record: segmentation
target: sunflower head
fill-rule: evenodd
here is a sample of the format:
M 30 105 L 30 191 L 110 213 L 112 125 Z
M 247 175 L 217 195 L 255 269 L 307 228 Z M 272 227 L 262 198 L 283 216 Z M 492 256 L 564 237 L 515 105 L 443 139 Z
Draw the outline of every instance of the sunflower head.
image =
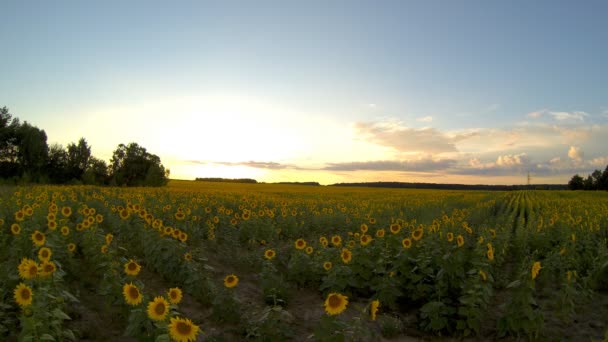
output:
M 458 247 L 460 247 L 464 245 L 464 239 L 462 235 L 458 235 L 457 238 L 456 237 Z
M 454 236 L 452 232 L 448 232 L 447 234 L 447 238 L 448 242 L 452 242 L 454 238 Z
M 23 258 L 18 267 L 19 275 L 21 278 L 26 279 L 31 279 L 35 278 L 38 274 L 39 266 L 34 260 L 26 258 Z
M 44 261 L 49 261 L 52 255 L 52 252 L 50 248 L 46 247 L 41 247 L 38 252 L 38 256 L 39 260 Z
M 168 296 L 170 303 L 175 304 L 176 304 L 180 303 L 183 297 L 183 296 L 182 292 L 180 288 L 170 288 L 168 292 Z
M 73 252 L 75 251 L 77 246 L 75 246 L 77 245 L 73 243 L 69 243 L 67 247 L 67 248 L 69 252 Z
M 306 242 L 305 240 L 300 238 L 295 241 L 295 245 L 296 249 L 303 250 L 305 247 L 306 249 Z
M 170 323 L 168 327 L 170 335 L 175 341 L 182 342 L 195 341 L 197 335 L 199 331 L 199 327 L 196 325 L 189 319 L 178 317 L 173 317 L 170 319 Z
M 375 321 L 377 316 L 378 308 L 380 307 L 380 303 L 379 300 L 373 300 L 370 305 L 370 319 L 373 321 Z
M 141 267 L 137 262 L 132 259 L 130 259 L 124 266 L 124 272 L 128 275 L 135 276 L 140 272 L 141 268 Z
M 21 283 L 15 288 L 14 293 L 14 298 L 17 304 L 21 306 L 21 307 L 25 307 L 31 305 L 33 297 L 33 293 L 31 288 L 23 283 Z
M 391 224 L 389 229 L 392 234 L 397 234 L 399 233 L 401 229 L 401 225 L 397 223 L 393 223 L 395 224 Z
M 21 228 L 19 224 L 17 223 L 13 223 L 11 226 L 11 233 L 14 235 L 19 235 L 21 231 Z
M 52 261 L 43 261 L 40 265 L 39 269 L 39 273 L 41 277 L 47 277 L 53 274 L 56 270 L 56 266 L 54 262 Z
M 533 281 L 537 276 L 540 271 L 541 267 L 542 269 L 540 261 L 535 261 L 533 265 L 531 270 L 531 274 Z
M 45 234 L 37 230 L 33 233 L 32 232 L 31 238 L 34 244 L 38 247 L 39 247 L 44 245 L 46 241 L 46 237 Z
M 330 315 L 336 315 L 341 313 L 345 310 L 348 303 L 348 298 L 342 294 L 336 293 L 330 293 L 324 303 L 326 313 Z
M 276 252 L 274 250 L 270 249 L 269 249 L 265 251 L 264 256 L 267 260 L 271 260 L 276 257 Z
M 233 274 L 229 274 L 231 275 L 227 275 L 224 279 L 224 286 L 227 288 L 233 288 L 236 286 L 237 286 L 239 280 L 237 276 Z
M 412 242 L 410 238 L 406 238 L 402 240 L 402 244 L 404 248 L 408 249 L 412 246 Z
M 314 250 L 312 246 L 307 246 L 309 247 L 306 247 L 305 251 L 308 255 L 312 254 Z
M 350 263 L 352 259 L 352 255 L 351 251 L 345 248 L 344 248 L 341 253 L 341 257 L 342 261 L 346 264 Z
M 327 261 L 323 263 L 323 268 L 327 271 L 331 270 L 332 266 L 333 266 L 331 262 L 329 261 Z
M 127 304 L 135 306 L 141 303 L 143 297 L 141 293 L 137 287 L 131 283 L 130 283 L 123 285 L 123 293 L 125 300 Z
M 340 246 L 342 242 L 342 240 L 341 236 L 337 235 L 333 235 L 335 236 L 332 236 L 331 241 L 332 245 L 336 247 Z
M 157 296 L 148 304 L 147 311 L 148 317 L 153 320 L 160 321 L 164 321 L 167 316 L 168 311 L 170 305 L 165 298 L 161 296 Z
M 418 228 L 412 232 L 412 237 L 415 241 L 419 241 L 422 238 L 424 231 L 422 228 Z

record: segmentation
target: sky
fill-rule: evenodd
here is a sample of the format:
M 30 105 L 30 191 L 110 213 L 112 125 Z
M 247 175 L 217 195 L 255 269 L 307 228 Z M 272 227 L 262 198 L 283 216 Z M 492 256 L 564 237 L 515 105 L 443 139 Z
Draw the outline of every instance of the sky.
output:
M 158 156 L 176 179 L 203 177 L 254 178 L 260 181 L 317 181 L 321 183 L 387 181 L 482 184 L 526 184 L 528 172 L 532 183 L 566 183 L 576 172 L 584 176 L 608 165 L 608 29 L 608 1 L 400 1 L 81 1 L 6 1 L 0 2 L 0 106 L 7 106 L 13 115 L 46 131 L 49 143 L 66 145 L 84 136 L 96 157 L 109 161 L 118 144 L 136 142 Z

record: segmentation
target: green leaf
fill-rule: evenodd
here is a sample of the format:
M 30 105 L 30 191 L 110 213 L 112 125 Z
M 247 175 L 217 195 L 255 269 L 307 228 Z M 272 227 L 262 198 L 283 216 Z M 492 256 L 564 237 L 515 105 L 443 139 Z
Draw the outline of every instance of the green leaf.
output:
M 55 341 L 55 338 L 49 334 L 43 334 L 40 336 L 40 340 L 49 341 Z
M 52 311 L 53 318 L 54 317 L 59 318 L 65 320 L 71 320 L 71 319 L 68 315 L 58 308 L 57 308 Z

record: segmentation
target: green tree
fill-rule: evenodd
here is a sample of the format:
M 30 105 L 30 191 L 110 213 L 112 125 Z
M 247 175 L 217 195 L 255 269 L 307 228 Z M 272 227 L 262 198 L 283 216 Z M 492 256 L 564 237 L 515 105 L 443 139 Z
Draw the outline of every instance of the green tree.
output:
M 94 157 L 89 157 L 89 164 L 87 169 L 83 175 L 83 182 L 86 184 L 102 185 L 108 183 L 108 167 L 105 161 Z
M 155 155 L 148 153 L 145 148 L 135 143 L 131 143 L 128 145 L 120 144 L 114 152 L 112 157 L 110 166 L 112 181 L 115 185 L 138 186 L 161 186 L 166 184 L 168 180 L 168 173 L 163 166 L 159 157 Z
M 21 176 L 26 181 L 40 181 L 43 175 L 45 175 L 45 168 L 47 164 L 48 153 L 47 136 L 45 131 L 33 126 L 26 122 L 25 122 L 17 129 L 16 136 L 17 134 L 18 150 L 17 158 L 21 171 Z
M 68 156 L 67 152 L 62 145 L 58 144 L 52 144 L 49 148 L 47 172 L 50 182 L 55 183 L 65 183 L 71 179 L 68 173 Z
M 568 188 L 571 190 L 582 190 L 584 187 L 584 180 L 580 175 L 576 174 L 571 179 L 568 184 Z
M 91 157 L 91 148 L 88 144 L 85 138 L 80 138 L 77 144 L 72 143 L 68 144 L 67 149 L 67 167 L 69 176 L 71 179 L 80 180 L 82 179 L 83 175 L 89 166 L 89 161 Z
M 7 107 L 2 107 L 0 110 L 0 177 L 4 178 L 15 177 L 19 176 L 20 170 L 17 158 L 18 153 L 17 138 L 17 129 L 20 125 L 19 120 L 11 115 Z

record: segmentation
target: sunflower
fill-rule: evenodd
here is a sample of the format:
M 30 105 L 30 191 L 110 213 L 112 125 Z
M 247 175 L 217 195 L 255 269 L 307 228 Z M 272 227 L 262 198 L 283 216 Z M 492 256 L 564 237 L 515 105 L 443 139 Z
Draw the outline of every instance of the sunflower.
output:
M 312 246 L 307 246 L 309 247 L 306 247 L 305 251 L 308 255 L 312 254 L 314 250 Z
M 186 242 L 188 238 L 188 234 L 184 232 L 182 232 L 180 231 L 178 239 L 182 242 Z
M 76 249 L 76 244 L 72 243 L 69 243 L 67 247 L 68 251 L 70 252 L 74 252 Z
M 330 315 L 336 315 L 341 313 L 345 310 L 348 303 L 348 297 L 338 293 L 330 293 L 325 301 L 324 305 L 325 307 L 325 311 Z
M 169 310 L 169 304 L 165 298 L 161 296 L 156 296 L 153 301 L 149 302 L 147 309 L 147 313 L 149 318 L 153 320 L 160 321 L 164 321 Z
M 95 221 L 98 223 L 102 223 L 103 221 L 103 216 L 101 214 L 97 214 L 95 217 Z
M 69 235 L 70 231 L 69 227 L 67 226 L 63 226 L 60 230 L 61 235 L 65 236 Z
M 375 321 L 377 316 L 378 308 L 380 307 L 380 303 L 379 300 L 374 300 L 371 302 L 370 309 L 370 317 L 372 321 Z
M 352 260 L 352 255 L 351 251 L 345 248 L 344 248 L 341 253 L 341 257 L 342 261 L 346 264 L 350 263 Z
M 32 232 L 31 238 L 34 244 L 38 247 L 39 247 L 44 245 L 46 241 L 46 237 L 45 234 L 37 230 L 33 233 Z
M 38 274 L 39 265 L 34 260 L 26 258 L 23 258 L 18 267 L 19 275 L 21 278 L 26 279 L 30 279 L 35 278 Z
M 374 225 L 376 223 L 376 219 L 374 218 L 370 218 L 369 221 L 370 224 Z
M 49 261 L 52 255 L 52 252 L 50 248 L 46 247 L 42 247 L 38 252 L 38 256 L 39 260 L 44 261 Z
M 175 304 L 179 304 L 182 300 L 183 296 L 182 292 L 180 288 L 170 288 L 168 292 L 168 296 L 170 303 Z
M 107 245 L 110 245 L 113 240 L 114 237 L 113 234 L 109 233 L 107 235 L 106 233 L 105 240 Z
M 188 262 L 192 261 L 193 257 L 191 253 L 189 252 L 188 252 L 184 254 L 184 260 Z
M 199 327 L 192 323 L 191 319 L 177 317 L 173 317 L 170 319 L 170 323 L 168 327 L 172 339 L 178 342 L 188 342 L 195 341 L 197 335 L 199 331 Z
M 531 275 L 533 280 L 535 279 L 540 271 L 541 267 L 542 269 L 540 261 L 535 261 L 533 265 L 531 271 Z
M 338 247 L 342 244 L 342 239 L 339 235 L 335 235 L 331 237 L 331 242 L 333 246 Z
M 447 234 L 447 238 L 448 242 L 452 242 L 454 238 L 454 236 L 452 232 L 448 232 Z
M 270 249 L 269 249 L 265 251 L 264 256 L 267 260 L 271 260 L 276 256 L 276 252 L 274 250 Z
M 141 303 L 143 297 L 141 293 L 137 287 L 131 283 L 123 285 L 123 293 L 125 300 L 127 304 L 135 306 Z
M 496 230 L 494 229 L 490 229 L 489 231 L 492 237 L 495 238 L 496 236 Z
M 459 248 L 460 247 L 464 245 L 464 238 L 459 234 L 456 239 L 457 240 L 457 244 Z
M 56 266 L 54 262 L 52 261 L 43 261 L 40 265 L 39 271 L 38 271 L 40 276 L 43 277 L 47 277 L 53 274 L 56 270 Z
M 363 223 L 362 223 L 360 227 L 360 231 L 365 234 L 366 232 L 367 234 L 368 228 L 367 224 Z
M 483 270 L 479 270 L 479 274 L 483 281 L 486 281 L 487 279 L 487 275 Z
M 402 241 L 402 243 L 403 247 L 407 249 L 411 248 L 412 244 L 412 240 L 409 238 L 404 238 Z
M 319 241 L 323 247 L 327 247 L 328 245 L 328 241 L 326 237 L 325 236 L 321 236 L 319 239 Z
M 296 249 L 303 250 L 305 247 L 306 249 L 306 241 L 300 238 L 295 241 L 295 245 Z
M 376 237 L 379 238 L 383 238 L 385 235 L 385 230 L 383 229 L 378 229 L 375 234 Z
M 353 248 L 356 246 L 356 242 L 354 240 L 350 240 L 347 245 L 347 247 L 352 249 Z
M 125 208 L 121 210 L 120 209 L 119 215 L 122 220 L 127 220 L 129 218 L 130 214 L 129 210 Z
M 130 259 L 124 266 L 124 272 L 128 275 L 135 276 L 140 272 L 141 268 L 141 267 L 137 262 L 132 259 Z
M 423 236 L 424 230 L 422 228 L 418 228 L 412 232 L 412 237 L 415 241 L 419 241 Z
M 362 246 L 366 246 L 372 241 L 372 237 L 370 235 L 364 234 L 360 236 L 360 243 Z
M 238 220 L 236 218 L 232 218 L 230 221 L 230 224 L 234 226 L 238 223 Z
M 21 283 L 15 288 L 14 292 L 14 296 L 16 303 L 22 307 L 25 307 L 31 305 L 33 297 L 33 293 L 31 288 L 23 283 Z
M 25 217 L 25 213 L 21 210 L 15 212 L 15 220 L 19 222 L 23 221 Z
M 100 252 L 103 254 L 106 254 L 107 253 L 109 249 L 108 245 L 105 245 L 101 246 Z
M 323 268 L 327 271 L 331 270 L 332 266 L 333 266 L 331 262 L 329 261 L 327 261 L 323 263 Z
M 180 221 L 184 220 L 186 215 L 183 212 L 179 211 L 177 212 L 176 212 L 174 216 L 176 220 Z
M 14 235 L 19 235 L 21 231 L 21 228 L 19 224 L 17 223 L 13 223 L 11 226 L 11 233 Z
M 72 210 L 71 208 L 66 206 L 61 209 L 61 212 L 64 217 L 68 217 L 71 216 L 72 212 Z
M 400 224 L 396 223 L 392 224 L 391 224 L 389 228 L 390 232 L 395 235 L 399 233 L 400 232 L 402 228 Z
M 490 244 L 492 243 L 487 243 L 487 256 L 490 261 L 493 261 L 494 259 L 494 250 L 492 245 Z
M 227 288 L 233 288 L 237 285 L 239 280 L 237 276 L 233 274 L 229 275 L 224 278 L 224 286 Z

